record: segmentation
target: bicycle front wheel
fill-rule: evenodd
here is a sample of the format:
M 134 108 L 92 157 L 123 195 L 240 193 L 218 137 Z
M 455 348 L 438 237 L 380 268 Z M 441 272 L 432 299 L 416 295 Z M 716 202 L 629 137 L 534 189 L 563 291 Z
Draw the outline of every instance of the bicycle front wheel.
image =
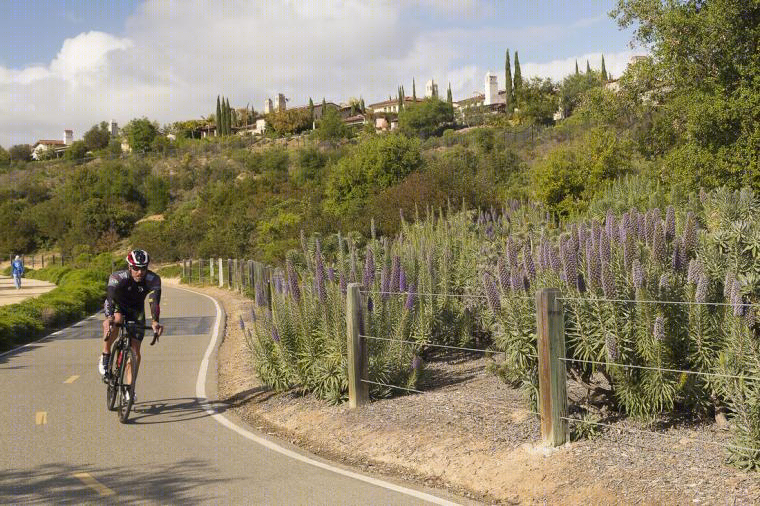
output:
M 120 352 L 117 347 L 118 341 L 116 341 L 112 344 L 110 359 L 107 371 L 107 406 L 108 410 L 113 411 L 116 409 L 116 404 L 118 388 L 119 370 L 118 364 L 120 363 L 118 356 Z
M 135 387 L 138 370 L 137 358 L 134 351 L 131 347 L 122 353 L 124 353 L 119 373 L 119 418 L 121 423 L 126 423 L 134 401 L 134 397 Z

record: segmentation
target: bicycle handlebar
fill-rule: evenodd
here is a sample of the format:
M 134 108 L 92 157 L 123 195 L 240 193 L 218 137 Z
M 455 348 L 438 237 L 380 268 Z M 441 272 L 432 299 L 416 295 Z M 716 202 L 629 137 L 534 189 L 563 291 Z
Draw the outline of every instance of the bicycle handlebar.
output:
M 140 328 L 141 326 L 135 323 L 127 322 L 117 323 L 119 322 L 112 322 L 111 325 L 115 327 L 130 328 L 128 327 L 135 328 Z M 150 343 L 151 346 L 158 342 L 159 338 L 158 334 L 154 331 L 152 340 Z M 143 325 L 142 328 L 144 330 L 152 330 L 154 327 L 147 325 Z

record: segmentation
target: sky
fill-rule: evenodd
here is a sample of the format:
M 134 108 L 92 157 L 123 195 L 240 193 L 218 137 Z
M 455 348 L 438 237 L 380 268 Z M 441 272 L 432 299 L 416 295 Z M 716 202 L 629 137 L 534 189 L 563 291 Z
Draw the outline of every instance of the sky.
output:
M 621 31 L 609 14 L 618 0 L 255 0 L 111 0 L 104 2 L 89 0 L 0 0 L 0 146 L 63 138 L 63 129 L 72 129 L 77 140 L 95 123 L 114 120 L 122 126 L 134 118 L 146 117 L 163 125 L 176 121 L 200 118 L 214 113 L 217 95 L 227 96 L 231 106 L 263 110 L 265 99 L 282 92 L 288 99 L 288 108 L 307 104 L 310 98 L 341 103 L 362 97 L 367 105 L 395 95 L 400 84 L 410 96 L 414 78 L 418 97 L 423 95 L 426 81 L 434 79 L 442 96 L 450 82 L 455 101 L 483 91 L 486 71 L 495 73 L 504 88 L 505 55 L 508 48 L 512 64 L 518 51 L 523 77 L 540 76 L 558 81 L 574 70 L 576 59 L 582 72 L 588 63 L 598 71 L 603 54 L 607 71 L 620 77 L 632 55 L 645 53 L 644 49 L 631 47 L 632 30 Z

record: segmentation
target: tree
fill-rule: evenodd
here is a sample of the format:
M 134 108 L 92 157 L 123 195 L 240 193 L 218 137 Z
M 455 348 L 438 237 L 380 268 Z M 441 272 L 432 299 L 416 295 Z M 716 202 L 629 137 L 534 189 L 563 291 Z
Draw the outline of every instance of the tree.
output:
M 10 163 L 10 156 L 7 150 L 5 150 L 1 145 L 0 148 L 0 167 L 4 167 L 9 165 Z
M 434 135 L 440 135 L 453 119 L 453 111 L 451 105 L 434 97 L 429 97 L 420 102 L 406 108 L 399 113 L 399 128 L 402 133 L 409 136 L 418 136 L 424 139 Z
M 519 117 L 531 123 L 543 125 L 550 125 L 554 123 L 553 116 L 558 106 L 558 99 L 556 94 L 554 85 L 550 79 L 542 79 L 538 77 L 534 77 L 526 83 L 523 90 Z
M 416 101 L 416 89 L 415 80 L 413 77 L 413 85 L 412 98 L 415 103 Z
M 153 122 L 144 117 L 137 119 L 133 119 L 125 126 L 123 130 L 132 150 L 139 152 L 144 152 L 149 150 L 153 141 L 157 134 L 158 130 L 158 126 Z
M 217 135 L 222 135 L 222 114 L 219 94 L 217 97 L 216 110 L 215 120 L 216 126 L 216 131 Z
M 88 147 L 84 141 L 74 141 L 66 150 L 64 154 L 64 158 L 68 160 L 80 160 L 84 159 L 88 151 Z
M 290 109 L 271 113 L 266 117 L 267 122 L 278 135 L 282 135 L 299 133 L 311 128 L 312 124 L 308 110 L 304 109 Z M 325 114 L 326 109 L 322 109 L 322 115 Z
M 233 117 L 234 112 L 230 107 L 228 98 L 226 98 L 226 107 L 225 105 L 226 111 L 226 135 L 232 135 Z
M 99 124 L 94 125 L 84 134 L 83 139 L 87 147 L 91 151 L 95 151 L 103 149 L 107 147 L 110 140 L 110 134 L 108 124 L 104 121 Z
M 314 106 L 313 101 L 311 97 L 309 97 L 309 114 L 310 120 L 312 123 L 313 125 L 314 119 Z
M 601 76 L 602 82 L 607 82 L 608 78 L 607 72 L 606 70 L 604 57 L 602 54 L 601 72 Z
M 577 59 L 575 61 L 575 74 L 578 75 L 579 75 L 579 71 Z
M 338 140 L 342 138 L 346 138 L 350 136 L 350 130 L 343 122 L 337 110 L 333 108 L 328 108 L 317 123 L 317 127 L 314 134 L 318 140 Z
M 728 0 L 678 2 L 630 0 L 620 0 L 613 14 L 622 28 L 633 27 L 635 40 L 651 49 L 651 63 L 636 67 L 640 77 L 632 83 L 645 82 L 650 86 L 637 97 L 642 101 L 656 100 L 659 114 L 678 119 L 672 125 L 675 140 L 671 154 L 665 154 L 665 163 L 673 184 L 713 186 L 723 184 L 738 185 L 742 178 L 755 188 L 760 188 L 760 153 L 757 148 L 760 138 L 760 80 L 760 63 L 757 49 L 760 45 L 760 9 L 756 1 Z M 620 81 L 629 81 L 625 75 Z
M 505 109 L 507 114 L 511 114 L 513 110 L 513 87 L 511 67 L 510 60 L 510 56 L 509 49 L 506 50 L 505 65 Z
M 31 148 L 29 144 L 18 144 L 12 146 L 8 151 L 10 158 L 12 162 L 21 161 L 31 161 L 32 157 L 32 153 Z
M 518 53 L 519 52 L 515 51 L 514 73 L 513 84 L 513 93 L 514 101 L 517 107 L 522 107 L 522 93 L 523 81 L 522 79 Z
M 447 103 L 451 109 L 452 113 L 451 121 L 452 119 L 453 121 L 453 96 L 452 94 L 450 82 L 448 83 L 447 94 Z
M 362 114 L 365 114 L 366 112 L 365 103 L 363 98 L 361 98 L 360 101 L 360 105 Z
M 601 81 L 593 74 L 572 74 L 565 77 L 560 86 L 560 103 L 565 117 L 569 117 L 573 113 L 575 109 L 581 102 L 586 92 L 591 89 L 596 88 L 601 86 Z
M 586 74 L 590 75 L 591 74 L 591 70 L 590 65 L 588 59 L 587 61 Z

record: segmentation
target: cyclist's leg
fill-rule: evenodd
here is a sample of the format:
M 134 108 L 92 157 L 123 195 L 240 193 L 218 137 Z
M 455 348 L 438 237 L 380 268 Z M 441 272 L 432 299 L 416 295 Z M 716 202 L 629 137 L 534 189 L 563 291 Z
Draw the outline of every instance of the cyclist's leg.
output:
M 136 364 L 138 372 L 141 359 L 141 355 L 140 350 L 142 341 L 144 337 L 145 316 L 143 311 L 138 314 L 130 315 L 130 320 L 136 321 L 139 327 L 131 337 L 130 341 L 130 345 L 136 356 Z M 128 384 L 132 384 L 132 377 L 130 364 L 128 364 L 127 372 Z
M 109 318 L 106 318 L 103 324 L 104 336 L 103 353 L 107 354 L 111 352 L 110 351 L 112 344 L 118 336 L 119 332 L 115 327 L 111 330 Z M 124 323 L 124 313 L 115 310 L 114 315 L 114 323 Z

